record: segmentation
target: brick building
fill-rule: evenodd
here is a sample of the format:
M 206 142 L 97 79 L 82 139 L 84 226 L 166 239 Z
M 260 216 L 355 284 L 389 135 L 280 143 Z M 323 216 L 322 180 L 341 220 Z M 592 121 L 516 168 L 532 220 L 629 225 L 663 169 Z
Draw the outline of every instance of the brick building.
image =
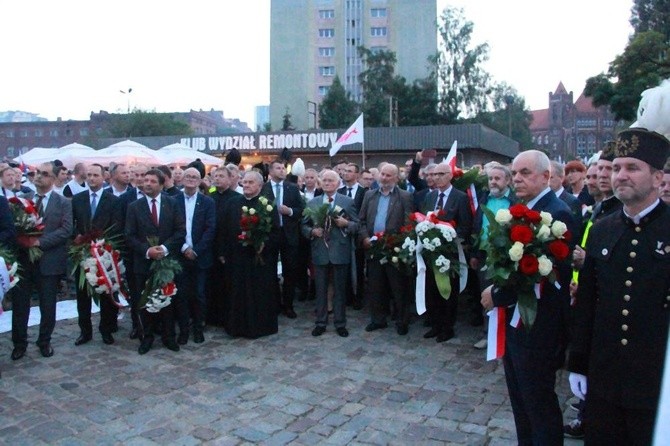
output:
M 568 93 L 561 81 L 553 94 L 549 93 L 548 109 L 535 110 L 531 111 L 533 118 L 530 128 L 534 147 L 545 151 L 553 159 L 569 160 L 576 157 L 586 159 L 603 148 L 605 142 L 614 138 L 616 132 L 617 122 L 606 106 L 594 107 L 591 99 L 581 94 L 575 102 L 572 91 Z

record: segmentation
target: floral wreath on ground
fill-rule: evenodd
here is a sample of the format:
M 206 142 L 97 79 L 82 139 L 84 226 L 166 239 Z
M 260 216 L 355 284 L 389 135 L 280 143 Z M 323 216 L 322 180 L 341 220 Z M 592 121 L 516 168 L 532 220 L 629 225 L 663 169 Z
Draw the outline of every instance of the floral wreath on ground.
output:
M 41 236 L 44 230 L 43 220 L 33 202 L 28 199 L 17 197 L 10 197 L 8 201 L 12 213 L 14 225 L 16 229 L 19 246 L 23 246 L 22 241 L 27 241 L 29 238 Z M 22 249 L 26 249 L 29 257 L 29 261 L 33 263 L 40 259 L 42 255 L 42 251 L 39 247 L 31 246 Z
M 0 245 L 0 314 L 2 314 L 2 302 L 5 296 L 10 289 L 17 285 L 20 280 L 18 272 L 19 266 L 14 253 L 5 247 Z
M 127 305 L 128 292 L 124 278 L 125 268 L 120 251 L 120 236 L 112 236 L 109 231 L 99 231 L 95 230 L 81 236 L 77 243 L 73 243 L 69 251 L 70 258 L 75 266 L 72 272 L 73 276 L 78 268 L 79 272 L 77 282 L 80 289 L 88 288 L 89 293 L 96 305 L 100 306 L 100 298 L 106 296 L 111 300 L 112 304 L 120 308 Z
M 245 246 L 249 246 L 253 247 L 256 254 L 256 263 L 263 263 L 261 255 L 272 228 L 272 213 L 274 209 L 274 205 L 264 196 L 259 196 L 257 205 L 252 207 L 246 206 L 242 206 L 242 214 L 240 218 L 240 227 L 242 231 L 238 236 L 238 240 Z
M 572 236 L 562 221 L 554 220 L 549 213 L 532 210 L 522 204 L 516 204 L 507 209 L 501 209 L 495 214 L 483 205 L 482 209 L 490 223 L 488 237 L 483 246 L 487 253 L 486 268 L 487 276 L 498 286 L 511 287 L 517 290 L 518 299 L 515 312 L 528 329 L 532 329 L 537 313 L 537 301 L 540 297 L 542 287 L 549 285 L 559 287 L 557 280 L 556 265 L 569 261 L 570 249 L 568 242 Z
M 182 266 L 178 260 L 169 256 L 161 259 L 152 260 L 149 272 L 150 274 L 140 298 L 139 308 L 144 308 L 151 313 L 156 313 L 171 304 L 171 299 L 177 292 L 177 288 L 174 281 L 176 275 L 182 271 Z M 157 237 L 148 237 L 147 239 L 150 246 L 155 246 L 159 243 Z

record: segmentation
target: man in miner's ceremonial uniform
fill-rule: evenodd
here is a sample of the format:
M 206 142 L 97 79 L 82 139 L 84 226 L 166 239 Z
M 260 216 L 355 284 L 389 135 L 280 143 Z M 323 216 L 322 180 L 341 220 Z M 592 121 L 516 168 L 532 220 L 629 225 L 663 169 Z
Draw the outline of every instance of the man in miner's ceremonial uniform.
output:
M 660 134 L 640 128 L 631 128 L 620 133 L 614 145 L 612 183 L 615 196 L 623 203 L 623 210 L 604 217 L 593 226 L 587 243 L 585 264 L 581 270 L 573 324 L 573 342 L 568 363 L 571 389 L 575 395 L 583 399 L 588 390 L 586 401 L 585 430 L 587 445 L 651 445 L 660 391 L 670 317 L 670 208 L 658 198 L 658 189 L 663 177 L 663 166 L 670 152 L 670 142 Z

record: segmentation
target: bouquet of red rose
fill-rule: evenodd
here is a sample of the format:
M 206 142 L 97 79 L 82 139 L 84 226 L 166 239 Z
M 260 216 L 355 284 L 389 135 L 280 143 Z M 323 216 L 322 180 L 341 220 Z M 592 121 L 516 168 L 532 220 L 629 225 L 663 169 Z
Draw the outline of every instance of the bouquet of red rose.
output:
M 99 296 L 108 296 L 113 304 L 120 308 L 124 306 L 121 297 L 127 302 L 128 296 L 128 290 L 124 279 L 125 267 L 119 249 L 117 236 L 110 236 L 102 231 L 92 231 L 77 238 L 75 243 L 70 247 L 69 254 L 74 266 L 73 275 L 79 266 L 78 285 L 80 289 L 87 287 L 92 298 L 96 304 L 100 307 Z
M 490 222 L 488 240 L 483 244 L 487 254 L 486 267 L 487 275 L 496 285 L 515 288 L 518 296 L 516 308 L 522 321 L 531 330 L 537 313 L 537 300 L 540 296 L 539 287 L 548 284 L 556 284 L 556 265 L 562 262 L 568 262 L 570 251 L 568 242 L 571 236 L 564 222 L 553 219 L 550 213 L 534 211 L 522 204 L 516 204 L 507 209 L 499 210 L 495 215 L 485 206 L 481 208 Z
M 17 232 L 17 240 L 19 245 L 27 250 L 30 262 L 35 262 L 41 257 L 42 253 L 41 249 L 36 246 L 31 246 L 35 237 L 41 236 L 44 230 L 44 225 L 37 209 L 32 201 L 28 199 L 16 197 L 12 197 L 7 200 L 12 211 L 14 224 Z
M 245 246 L 249 246 L 253 247 L 256 253 L 256 261 L 262 262 L 260 255 L 270 234 L 272 227 L 272 212 L 274 207 L 265 196 L 259 196 L 257 205 L 253 207 L 242 206 L 242 215 L 240 219 L 240 227 L 242 231 L 238 236 L 238 240 Z
M 0 314 L 2 314 L 2 302 L 4 299 L 5 294 L 19 282 L 20 278 L 18 274 L 18 264 L 13 253 L 9 250 L 2 246 L 0 246 Z
M 179 261 L 172 257 L 165 257 L 161 259 L 152 260 L 150 268 L 150 274 L 140 298 L 139 308 L 144 308 L 151 313 L 157 313 L 163 308 L 170 305 L 172 296 L 176 295 L 177 289 L 176 285 L 174 281 L 176 274 L 182 271 L 182 267 Z M 148 237 L 149 246 L 154 246 L 158 245 L 158 239 L 155 237 Z
M 390 264 L 403 274 L 408 276 L 415 274 L 416 262 L 416 234 L 414 230 L 414 225 L 409 224 L 402 227 L 396 232 L 381 232 L 377 233 L 370 239 L 371 247 L 368 251 L 368 257 L 374 260 L 378 260 L 380 264 Z

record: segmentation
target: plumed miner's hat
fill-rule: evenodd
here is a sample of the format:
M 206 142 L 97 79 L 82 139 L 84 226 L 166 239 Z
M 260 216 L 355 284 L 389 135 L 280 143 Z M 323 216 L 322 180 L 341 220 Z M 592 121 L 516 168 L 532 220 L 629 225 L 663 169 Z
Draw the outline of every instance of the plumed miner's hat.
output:
M 658 133 L 650 131 L 644 128 L 630 128 L 620 132 L 613 144 L 606 146 L 602 159 L 629 157 L 635 158 L 645 162 L 655 169 L 662 170 L 666 161 L 670 155 L 670 141 L 662 135 Z

